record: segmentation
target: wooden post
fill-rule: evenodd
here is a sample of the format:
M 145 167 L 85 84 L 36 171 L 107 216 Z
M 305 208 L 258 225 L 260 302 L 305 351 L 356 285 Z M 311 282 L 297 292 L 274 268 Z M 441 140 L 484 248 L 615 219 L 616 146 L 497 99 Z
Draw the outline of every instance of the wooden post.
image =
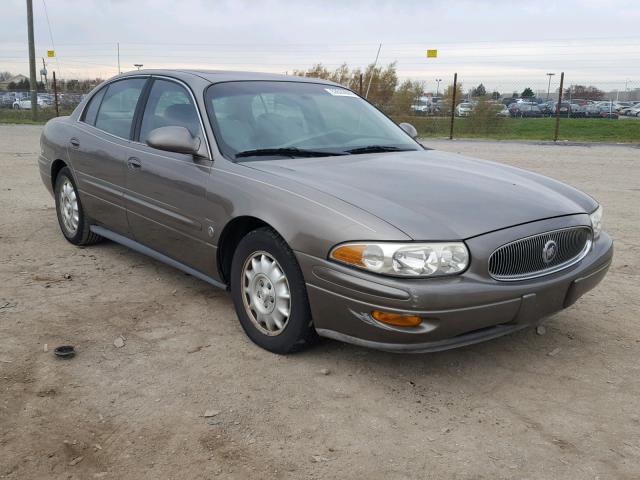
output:
M 362 96 L 363 94 L 363 75 L 364 74 L 360 73 L 359 78 L 359 95 Z
M 60 116 L 59 115 L 58 93 L 57 89 L 56 74 L 54 70 L 53 73 L 53 80 L 54 98 L 56 117 Z
M 557 142 L 559 135 L 560 112 L 560 109 L 562 100 L 563 90 L 564 72 L 561 73 L 557 106 L 556 109 L 556 118 L 554 138 L 554 142 Z
M 450 132 L 449 139 L 451 140 L 453 137 L 454 125 L 455 111 L 456 101 L 457 79 L 457 73 L 454 73 L 454 77 L 452 97 L 451 113 L 450 128 Z

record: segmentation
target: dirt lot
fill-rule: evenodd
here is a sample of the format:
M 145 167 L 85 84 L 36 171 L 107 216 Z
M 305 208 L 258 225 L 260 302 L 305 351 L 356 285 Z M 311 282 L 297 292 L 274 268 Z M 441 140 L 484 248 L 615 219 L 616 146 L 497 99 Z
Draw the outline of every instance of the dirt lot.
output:
M 410 356 L 382 353 L 327 341 L 308 352 L 287 357 L 274 356 L 252 345 L 241 331 L 226 293 L 110 242 L 81 250 L 67 243 L 59 232 L 52 199 L 40 183 L 36 162 L 40 126 L 0 126 L 0 394 L 0 478 L 152 479 L 231 478 L 304 479 L 308 478 L 373 479 L 622 479 L 640 478 L 640 281 L 640 149 L 611 146 L 565 146 L 429 141 L 431 146 L 514 164 L 558 178 L 592 194 L 605 205 L 605 224 L 616 240 L 616 260 L 603 284 L 569 309 L 548 320 L 546 336 L 528 330 L 487 343 L 442 353 Z M 61 344 L 74 344 L 80 353 L 70 361 L 56 360 L 51 350 Z M 114 339 L 123 335 L 126 346 L 115 348 Z M 216 415 L 204 419 L 205 410 L 215 410 Z

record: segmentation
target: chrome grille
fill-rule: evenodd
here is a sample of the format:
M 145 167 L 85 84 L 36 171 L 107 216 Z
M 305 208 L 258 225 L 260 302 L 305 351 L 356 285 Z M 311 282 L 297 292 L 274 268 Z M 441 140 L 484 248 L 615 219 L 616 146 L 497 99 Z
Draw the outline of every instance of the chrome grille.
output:
M 520 239 L 502 246 L 495 250 L 489 258 L 489 273 L 494 279 L 508 281 L 523 280 L 553 273 L 568 267 L 580 261 L 588 252 L 591 246 L 592 236 L 591 228 L 584 226 L 551 231 Z M 556 254 L 551 254 L 554 249 Z

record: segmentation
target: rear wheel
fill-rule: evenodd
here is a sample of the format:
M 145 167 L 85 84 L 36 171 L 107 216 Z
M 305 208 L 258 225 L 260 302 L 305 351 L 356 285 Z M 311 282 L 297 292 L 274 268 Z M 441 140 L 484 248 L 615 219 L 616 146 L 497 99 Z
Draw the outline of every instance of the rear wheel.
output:
M 317 337 L 312 321 L 304 280 L 299 266 L 293 253 L 284 240 L 270 228 L 264 227 L 247 234 L 239 243 L 234 254 L 231 271 L 231 292 L 237 314 L 244 330 L 251 340 L 262 348 L 278 354 L 291 353 L 303 349 L 314 341 Z
M 96 243 L 103 238 L 98 235 L 91 232 L 89 228 L 89 221 L 84 213 L 75 183 L 68 167 L 64 167 L 59 172 L 56 178 L 54 191 L 57 215 L 58 220 L 62 233 L 69 242 L 75 245 L 88 245 Z

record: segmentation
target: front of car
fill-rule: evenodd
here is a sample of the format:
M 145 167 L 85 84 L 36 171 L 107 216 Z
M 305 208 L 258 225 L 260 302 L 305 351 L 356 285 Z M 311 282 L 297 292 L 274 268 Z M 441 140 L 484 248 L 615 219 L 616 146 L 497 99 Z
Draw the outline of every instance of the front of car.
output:
M 602 229 L 602 208 L 589 196 L 553 179 L 505 165 L 425 149 L 386 117 L 348 89 L 318 82 L 246 82 L 217 83 L 206 92 L 208 112 L 222 155 L 251 175 L 259 175 L 260 185 L 272 185 L 279 196 L 291 190 L 289 214 L 294 210 L 296 217 L 280 220 L 292 234 L 282 234 L 295 254 L 304 278 L 315 329 L 324 336 L 384 350 L 417 352 L 441 350 L 489 339 L 539 323 L 543 318 L 571 305 L 605 276 L 613 255 L 612 239 Z M 327 214 L 304 213 L 304 205 L 324 205 L 329 198 L 332 202 Z M 335 230 L 336 214 L 353 222 L 349 229 Z M 374 219 L 391 227 L 386 235 L 366 224 Z
M 473 109 L 473 105 L 470 103 L 461 103 L 456 107 L 457 115 L 461 117 L 466 117 L 470 115 Z

